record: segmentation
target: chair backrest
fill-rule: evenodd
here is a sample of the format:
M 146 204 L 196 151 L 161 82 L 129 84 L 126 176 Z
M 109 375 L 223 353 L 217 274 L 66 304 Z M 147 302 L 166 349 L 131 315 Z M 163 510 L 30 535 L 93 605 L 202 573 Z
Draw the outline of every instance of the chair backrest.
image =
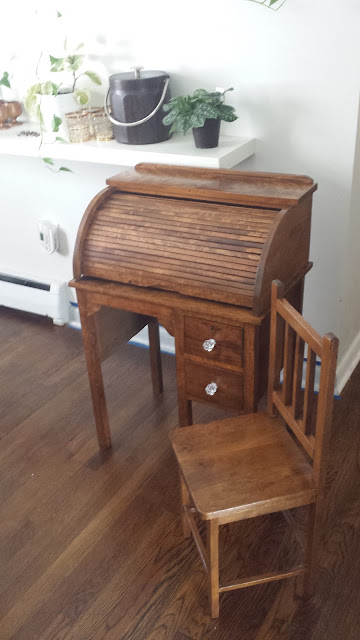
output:
M 272 282 L 268 400 L 268 409 L 271 414 L 279 412 L 299 442 L 313 461 L 315 483 L 319 483 L 322 455 L 326 437 L 329 432 L 331 423 L 338 347 L 338 340 L 334 335 L 329 333 L 322 337 L 284 297 L 284 288 L 282 283 L 277 280 Z M 319 389 L 316 397 L 314 390 L 315 374 L 318 357 L 321 361 Z M 302 390 L 303 371 L 305 367 L 305 389 Z M 305 345 L 307 345 L 307 358 L 304 366 Z

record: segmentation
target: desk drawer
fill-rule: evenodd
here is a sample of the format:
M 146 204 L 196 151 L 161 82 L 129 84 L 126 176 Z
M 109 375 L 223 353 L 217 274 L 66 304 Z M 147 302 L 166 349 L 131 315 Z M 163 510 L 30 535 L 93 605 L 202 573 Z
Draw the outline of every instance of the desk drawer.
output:
M 205 362 L 222 363 L 240 368 L 243 368 L 243 331 L 242 327 L 238 327 L 193 317 L 185 317 L 184 321 L 185 343 L 185 353 L 194 356 L 201 357 Z
M 188 359 L 185 366 L 186 372 L 186 388 L 188 398 L 220 406 L 224 408 L 242 411 L 244 407 L 244 395 L 243 374 L 237 373 L 216 367 L 199 364 Z

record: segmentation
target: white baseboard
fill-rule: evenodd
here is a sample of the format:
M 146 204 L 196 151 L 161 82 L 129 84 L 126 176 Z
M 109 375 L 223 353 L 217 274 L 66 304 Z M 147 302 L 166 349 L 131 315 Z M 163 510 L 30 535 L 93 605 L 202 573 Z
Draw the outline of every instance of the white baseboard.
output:
M 345 386 L 350 377 L 360 360 L 360 331 L 351 344 L 346 352 L 338 363 L 337 369 L 336 380 L 336 394 L 339 395 Z
M 69 319 L 68 326 L 71 328 L 77 329 L 81 329 L 80 315 L 79 313 L 78 304 L 72 301 L 70 301 L 69 312 Z
M 36 278 L 19 276 L 13 273 L 9 274 L 4 271 L 1 275 L 0 282 L 0 305 L 6 307 L 49 317 L 53 319 L 54 324 L 62 326 L 68 323 L 69 319 L 69 309 L 68 288 L 65 282 L 45 281 L 40 281 Z

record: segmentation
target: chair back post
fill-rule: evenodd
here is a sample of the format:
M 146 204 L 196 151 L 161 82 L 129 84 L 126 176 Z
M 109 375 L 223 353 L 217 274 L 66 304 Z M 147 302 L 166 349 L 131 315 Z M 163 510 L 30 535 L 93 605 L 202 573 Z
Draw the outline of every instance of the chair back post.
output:
M 338 346 L 338 339 L 330 333 L 322 337 L 299 313 L 284 297 L 284 288 L 281 282 L 277 280 L 272 282 L 269 368 L 268 387 L 268 412 L 273 415 L 279 412 L 301 445 L 313 461 L 314 480 L 318 488 L 323 484 L 323 452 L 327 448 L 333 404 Z M 314 389 L 316 362 L 316 357 L 321 358 L 321 368 L 319 390 L 316 403 L 316 393 Z M 305 344 L 308 348 L 307 355 L 305 388 L 302 392 L 303 357 Z M 283 380 L 280 386 L 280 374 L 283 368 Z
M 273 393 L 274 389 L 279 387 L 280 383 L 279 379 L 281 366 L 279 363 L 281 356 L 281 332 L 280 319 L 277 312 L 277 300 L 284 298 L 284 284 L 279 280 L 274 280 L 271 285 L 271 301 L 270 324 L 270 343 L 269 362 L 268 385 L 268 413 L 274 416 L 277 412 L 274 406 L 273 399 Z
M 326 333 L 323 338 L 323 351 L 322 356 L 319 389 L 315 433 L 315 447 L 313 463 L 314 475 L 314 479 L 318 487 L 321 482 L 323 454 L 326 451 L 330 433 L 330 429 L 332 417 L 337 358 L 339 342 L 338 338 L 332 333 Z

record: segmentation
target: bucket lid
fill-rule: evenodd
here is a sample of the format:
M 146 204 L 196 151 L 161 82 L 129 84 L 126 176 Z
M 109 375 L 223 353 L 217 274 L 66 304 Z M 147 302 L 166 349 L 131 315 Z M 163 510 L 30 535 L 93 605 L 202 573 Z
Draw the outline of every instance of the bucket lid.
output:
M 146 70 L 141 66 L 133 66 L 130 71 L 118 73 L 109 77 L 113 81 L 132 81 L 157 78 L 169 75 L 165 71 L 155 70 Z

